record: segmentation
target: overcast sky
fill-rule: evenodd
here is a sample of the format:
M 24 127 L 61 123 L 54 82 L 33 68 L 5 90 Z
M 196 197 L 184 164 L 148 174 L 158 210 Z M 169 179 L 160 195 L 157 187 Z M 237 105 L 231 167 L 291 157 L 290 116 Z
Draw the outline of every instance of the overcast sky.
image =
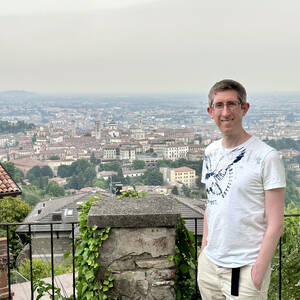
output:
M 11 90 L 23 90 L 47 93 L 169 93 L 186 92 L 191 93 L 206 92 L 213 83 L 224 78 L 231 78 L 241 81 L 249 91 L 300 91 L 300 0 L 116 0 L 0 0 L 0 91 Z

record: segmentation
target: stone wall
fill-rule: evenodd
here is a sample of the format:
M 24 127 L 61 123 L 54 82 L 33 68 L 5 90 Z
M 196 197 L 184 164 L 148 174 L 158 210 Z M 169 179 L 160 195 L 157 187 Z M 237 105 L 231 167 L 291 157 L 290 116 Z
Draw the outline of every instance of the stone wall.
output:
M 112 272 L 115 277 L 114 287 L 110 293 L 109 299 L 113 299 L 113 296 L 117 296 L 121 300 L 176 300 L 174 288 L 175 267 L 173 262 L 169 261 L 169 256 L 175 255 L 175 228 L 179 219 L 179 214 L 176 208 L 177 199 L 160 195 L 150 195 L 141 199 L 129 198 L 116 199 L 108 198 L 101 198 L 97 206 L 91 208 L 89 216 L 89 226 L 96 225 L 101 228 L 108 226 L 112 227 L 108 238 L 100 249 L 100 260 L 102 267 L 98 275 L 99 280 L 102 278 L 106 267 L 110 267 Z

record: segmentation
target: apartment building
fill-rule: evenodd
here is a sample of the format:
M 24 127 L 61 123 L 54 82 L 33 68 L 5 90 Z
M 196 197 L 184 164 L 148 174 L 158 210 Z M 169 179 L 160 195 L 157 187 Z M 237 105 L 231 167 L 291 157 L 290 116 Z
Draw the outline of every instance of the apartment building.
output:
M 185 144 L 180 145 L 178 144 L 175 144 L 171 145 L 166 145 L 164 148 L 163 155 L 164 159 L 175 160 L 177 160 L 181 158 L 185 158 L 187 157 L 188 149 L 188 145 L 183 145 Z
M 174 168 L 165 168 L 167 167 L 160 168 L 160 172 L 164 175 L 163 176 L 164 181 L 170 184 L 183 184 L 191 188 L 195 186 L 196 178 L 196 174 L 195 170 L 188 167 L 182 166 L 184 167 Z

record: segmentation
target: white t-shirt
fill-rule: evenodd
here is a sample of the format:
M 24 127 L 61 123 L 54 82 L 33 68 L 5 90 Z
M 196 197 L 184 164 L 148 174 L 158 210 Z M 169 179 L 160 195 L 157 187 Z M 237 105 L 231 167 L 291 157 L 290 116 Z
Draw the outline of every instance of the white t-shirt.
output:
M 255 263 L 257 258 L 266 228 L 265 207 L 264 191 L 272 189 L 285 187 L 285 173 L 283 164 L 276 150 L 254 137 L 252 137 L 244 143 L 233 149 L 227 149 L 222 146 L 222 140 L 218 140 L 207 147 L 203 164 L 202 181 L 206 186 L 208 199 L 206 212 L 208 227 L 207 245 L 204 250 L 209 259 L 217 265 L 230 268 L 233 268 Z

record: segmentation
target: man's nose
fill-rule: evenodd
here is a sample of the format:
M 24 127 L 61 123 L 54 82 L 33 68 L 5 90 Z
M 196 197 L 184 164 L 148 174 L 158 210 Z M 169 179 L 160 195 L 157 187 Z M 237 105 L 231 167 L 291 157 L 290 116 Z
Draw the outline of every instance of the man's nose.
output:
M 225 104 L 222 110 L 222 115 L 229 115 L 231 112 L 228 106 L 226 105 Z

